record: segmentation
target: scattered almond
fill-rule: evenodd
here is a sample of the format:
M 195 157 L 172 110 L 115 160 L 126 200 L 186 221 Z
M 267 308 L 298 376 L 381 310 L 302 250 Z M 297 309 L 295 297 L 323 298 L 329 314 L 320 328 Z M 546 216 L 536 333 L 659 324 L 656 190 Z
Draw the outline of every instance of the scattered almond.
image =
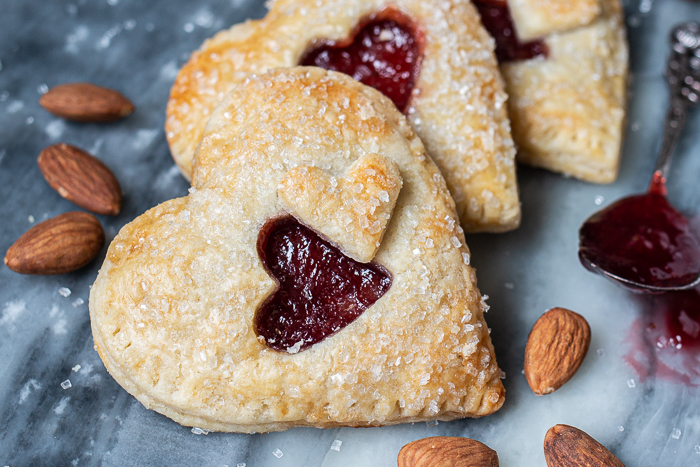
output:
M 41 153 L 38 159 L 38 166 L 47 182 L 63 197 L 79 206 L 98 214 L 115 215 L 121 211 L 122 193 L 119 183 L 108 167 L 98 159 L 79 148 L 62 143 L 46 147 Z
M 472 439 L 456 437 L 429 437 L 412 442 L 404 446 L 400 451 L 398 457 L 398 467 L 499 467 L 498 454 L 484 444 Z
M 524 368 L 527 381 L 533 391 L 537 395 L 543 395 L 551 393 L 570 380 L 579 368 L 587 353 L 590 343 L 590 327 L 582 316 L 572 311 L 561 308 L 554 308 L 544 313 L 537 321 L 530 332 L 526 346 Z
M 104 244 L 105 239 L 104 232 L 98 220 L 92 214 L 77 211 L 65 213 L 38 224 L 22 235 L 8 250 L 4 259 L 5 265 L 15 272 L 26 274 L 61 274 L 76 270 L 86 265 L 98 255 Z
M 40 98 L 39 104 L 49 112 L 66 119 L 81 122 L 111 122 L 127 116 L 134 111 L 134 106 L 129 100 L 117 91 L 87 83 L 66 83 L 52 88 Z
M 565 425 L 556 425 L 547 432 L 544 443 L 544 453 L 548 467 L 624 467 L 623 463 L 606 448 L 586 433 L 577 428 Z

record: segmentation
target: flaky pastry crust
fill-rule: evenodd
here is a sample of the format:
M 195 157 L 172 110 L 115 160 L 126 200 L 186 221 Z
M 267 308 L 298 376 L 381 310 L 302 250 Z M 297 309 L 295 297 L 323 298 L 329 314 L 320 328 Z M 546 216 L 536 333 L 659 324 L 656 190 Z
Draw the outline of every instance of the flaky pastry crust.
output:
M 550 51 L 549 58 L 502 64 L 501 69 L 507 84 L 509 113 L 512 123 L 513 136 L 518 146 L 518 161 L 569 175 L 590 182 L 609 183 L 617 177 L 625 121 L 628 54 L 622 10 L 619 0 L 600 0 L 600 15 L 588 25 L 547 35 L 544 39 Z M 559 30 L 553 22 L 553 31 Z M 520 31 L 520 26 L 516 19 L 516 26 Z
M 453 201 L 442 177 L 407 121 L 385 96 L 341 74 L 314 68 L 281 69 L 245 80 L 213 113 L 195 157 L 192 188 L 189 196 L 164 202 L 125 226 L 111 244 L 90 296 L 90 314 L 95 345 L 108 370 L 123 387 L 145 405 L 183 424 L 210 430 L 245 432 L 277 431 L 293 427 L 375 426 L 424 420 L 446 420 L 487 415 L 501 407 L 505 396 L 484 316 L 485 305 L 479 291 Z M 278 194 L 281 180 L 300 167 L 317 167 L 334 177 L 343 177 L 359 159 L 374 153 L 392 160 L 399 170 L 403 183 L 374 261 L 390 272 L 393 282 L 386 294 L 347 327 L 298 354 L 272 350 L 257 336 L 253 324 L 256 312 L 277 286 L 264 268 L 255 248 L 260 228 L 269 220 L 288 213 Z
M 517 35 L 522 40 L 528 40 L 542 37 L 556 32 L 565 31 L 589 24 L 600 15 L 601 11 L 599 0 L 508 0 L 508 4 L 517 29 Z
M 268 15 L 262 20 L 237 25 L 207 41 L 181 70 L 173 86 L 167 111 L 166 130 L 173 157 L 185 176 L 189 178 L 192 157 L 211 113 L 216 105 L 251 73 L 259 74 L 275 68 L 296 66 L 309 46 L 321 39 L 341 41 L 347 38 L 362 20 L 388 9 L 396 9 L 415 22 L 423 42 L 423 59 L 407 114 L 408 119 L 442 172 L 456 202 L 462 225 L 469 232 L 485 231 L 496 232 L 510 230 L 519 226 L 520 212 L 514 162 L 515 153 L 505 103 L 507 98 L 493 52 L 493 42 L 480 24 L 478 13 L 468 1 L 454 0 L 431 2 L 420 0 L 325 0 L 279 0 L 271 5 Z

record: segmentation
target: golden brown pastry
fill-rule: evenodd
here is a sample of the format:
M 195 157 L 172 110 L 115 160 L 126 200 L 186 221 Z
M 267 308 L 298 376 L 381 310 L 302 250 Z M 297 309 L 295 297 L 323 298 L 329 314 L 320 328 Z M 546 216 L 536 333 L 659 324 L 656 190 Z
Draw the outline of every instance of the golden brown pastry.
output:
M 517 29 L 517 35 L 519 39 L 524 40 L 536 39 L 553 33 L 566 31 L 589 24 L 602 13 L 599 0 L 508 0 L 507 2 Z
M 622 11 L 619 0 L 508 0 L 507 5 L 504 0 L 476 0 L 487 28 L 495 35 L 498 45 L 497 50 L 509 97 L 508 106 L 513 128 L 513 136 L 518 147 L 518 161 L 569 175 L 583 180 L 600 183 L 611 183 L 617 176 L 625 119 L 628 55 Z M 509 28 L 507 39 L 499 32 Z M 507 17 L 509 6 L 514 25 Z
M 505 231 L 519 226 L 520 214 L 514 163 L 515 152 L 505 105 L 506 99 L 489 36 L 480 24 L 477 12 L 471 3 L 457 0 L 430 2 L 419 0 L 302 0 L 277 0 L 263 20 L 239 24 L 207 41 L 190 59 L 180 72 L 173 86 L 167 112 L 166 130 L 172 153 L 183 174 L 189 178 L 192 158 L 207 121 L 215 106 L 251 73 L 259 74 L 275 68 L 304 64 L 344 71 L 371 86 L 383 80 L 377 87 L 392 98 L 405 115 L 444 175 L 456 203 L 462 224 L 467 231 Z M 347 57 L 339 57 L 339 47 L 346 47 Z M 372 43 L 363 49 L 364 41 Z
M 292 427 L 374 426 L 425 420 L 447 420 L 491 414 L 504 403 L 504 391 L 483 314 L 485 310 L 452 199 L 439 172 L 411 127 L 388 98 L 342 74 L 311 67 L 280 69 L 244 81 L 213 113 L 195 157 L 191 194 L 158 205 L 123 228 L 113 242 L 90 294 L 90 313 L 95 346 L 111 375 L 143 404 L 183 424 L 210 430 L 253 432 L 282 430 Z M 359 252 L 369 264 L 354 261 L 341 252 Z M 336 198 L 351 209 L 332 204 Z

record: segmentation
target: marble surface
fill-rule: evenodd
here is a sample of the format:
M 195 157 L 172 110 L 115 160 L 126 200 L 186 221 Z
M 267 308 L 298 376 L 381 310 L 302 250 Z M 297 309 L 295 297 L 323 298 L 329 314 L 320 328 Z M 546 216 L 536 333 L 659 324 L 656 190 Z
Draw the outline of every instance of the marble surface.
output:
M 113 382 L 93 348 L 86 299 L 103 257 L 79 272 L 58 276 L 22 276 L 0 266 L 0 466 L 62 465 L 341 466 L 392 466 L 402 444 L 434 434 L 473 437 L 497 450 L 503 467 L 545 466 L 542 444 L 547 429 L 560 422 L 580 427 L 611 449 L 628 466 L 700 466 L 700 357 L 691 355 L 691 378 L 684 383 L 672 374 L 651 372 L 643 378 L 625 361 L 643 342 L 644 301 L 584 270 L 577 260 L 577 228 L 595 210 L 624 195 L 645 190 L 659 143 L 667 96 L 663 76 L 668 32 L 675 22 L 700 18 L 700 3 L 681 0 L 630 0 L 626 5 L 632 68 L 628 129 L 619 181 L 607 186 L 592 185 L 524 167 L 519 172 L 524 224 L 514 233 L 468 237 L 482 292 L 490 295 L 488 319 L 500 364 L 506 373 L 507 402 L 501 411 L 484 419 L 370 429 L 299 429 L 265 435 L 197 434 L 144 407 Z M 124 190 L 124 209 L 116 218 L 100 217 L 109 241 L 128 221 L 162 201 L 185 194 L 188 186 L 171 161 L 163 130 L 164 110 L 171 82 L 191 51 L 216 31 L 248 17 L 259 18 L 266 12 L 262 2 L 242 0 L 150 0 L 0 0 L 0 250 L 4 253 L 20 234 L 41 220 L 76 208 L 44 183 L 35 161 L 42 147 L 61 141 L 81 146 L 102 159 L 114 171 Z M 573 381 L 548 397 L 534 397 L 522 375 L 523 351 L 529 329 L 540 314 L 551 306 L 564 306 L 582 313 L 590 322 L 593 337 L 590 352 Z M 138 110 L 131 117 L 111 125 L 73 124 L 44 113 L 37 103 L 42 92 L 58 83 L 83 80 L 119 89 L 133 100 Z M 693 112 L 678 148 L 670 180 L 670 200 L 700 226 L 700 112 Z

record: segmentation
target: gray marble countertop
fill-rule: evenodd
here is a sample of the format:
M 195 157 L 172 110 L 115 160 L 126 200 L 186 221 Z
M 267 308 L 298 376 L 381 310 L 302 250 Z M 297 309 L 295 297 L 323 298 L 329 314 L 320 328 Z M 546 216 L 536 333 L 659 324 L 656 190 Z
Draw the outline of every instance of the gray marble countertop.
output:
M 627 135 L 619 181 L 605 186 L 591 185 L 538 170 L 520 168 L 519 176 L 523 207 L 523 226 L 512 234 L 468 236 L 482 292 L 491 296 L 487 318 L 500 365 L 506 372 L 507 401 L 501 411 L 484 419 L 366 429 L 299 429 L 264 435 L 217 434 L 199 435 L 144 407 L 118 386 L 106 371 L 93 347 L 87 305 L 89 290 L 104 256 L 78 272 L 57 276 L 21 276 L 0 265 L 0 466 L 74 465 L 331 466 L 395 466 L 399 447 L 415 439 L 439 434 L 473 437 L 497 450 L 503 467 L 545 466 L 542 444 L 547 429 L 560 422 L 580 427 L 611 449 L 628 466 L 700 466 L 700 356 L 691 356 L 690 368 L 673 368 L 674 355 L 651 351 L 642 372 L 631 365 L 649 343 L 645 333 L 649 300 L 635 296 L 582 269 L 577 258 L 577 227 L 593 212 L 621 196 L 645 190 L 653 166 L 667 101 L 663 76 L 668 34 L 675 22 L 700 19 L 700 3 L 681 0 L 629 0 L 626 5 L 632 69 Z M 77 208 L 54 192 L 42 178 L 35 161 L 42 148 L 60 141 L 84 147 L 112 168 L 124 188 L 124 209 L 116 218 L 100 216 L 109 242 L 123 225 L 157 203 L 186 194 L 188 186 L 171 160 L 163 129 L 165 104 L 176 73 L 192 51 L 216 31 L 249 17 L 263 17 L 266 8 L 256 0 L 148 0 L 0 0 L 0 200 L 0 251 L 5 252 L 18 236 L 37 222 Z M 522 372 L 524 346 L 531 326 L 544 310 L 559 305 L 578 311 L 590 321 L 593 337 L 589 354 L 574 379 L 553 395 L 538 398 L 529 390 Z M 47 88 L 68 81 L 90 81 L 122 91 L 138 108 L 131 117 L 111 125 L 73 124 L 54 117 L 39 108 L 38 99 Z M 700 225 L 700 110 L 692 113 L 678 148 L 670 179 L 670 201 Z

